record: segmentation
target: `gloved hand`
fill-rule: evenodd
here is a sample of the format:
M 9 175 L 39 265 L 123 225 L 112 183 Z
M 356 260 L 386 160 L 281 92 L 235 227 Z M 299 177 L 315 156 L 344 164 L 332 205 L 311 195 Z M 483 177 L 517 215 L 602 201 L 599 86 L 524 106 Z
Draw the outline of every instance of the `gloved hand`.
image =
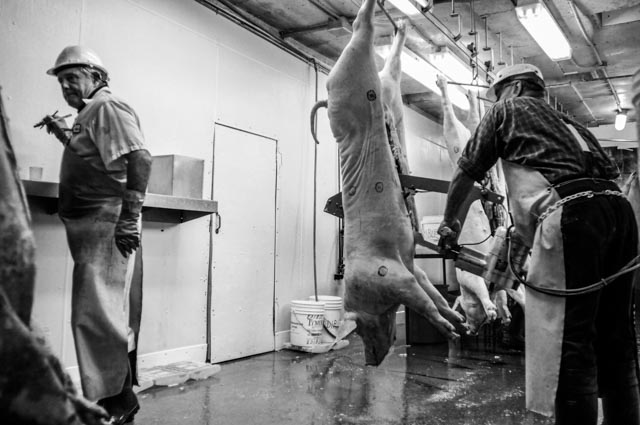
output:
M 457 242 L 460 234 L 461 228 L 461 224 L 459 220 L 455 219 L 453 221 L 449 221 L 445 220 L 441 223 L 437 231 L 440 236 L 438 244 L 441 250 L 445 251 L 449 251 L 458 245 Z
M 141 211 L 144 200 L 145 194 L 131 189 L 127 189 L 124 194 L 120 216 L 116 225 L 115 234 L 115 243 L 118 249 L 125 258 L 136 250 L 140 245 L 140 235 L 139 222 L 141 215 Z

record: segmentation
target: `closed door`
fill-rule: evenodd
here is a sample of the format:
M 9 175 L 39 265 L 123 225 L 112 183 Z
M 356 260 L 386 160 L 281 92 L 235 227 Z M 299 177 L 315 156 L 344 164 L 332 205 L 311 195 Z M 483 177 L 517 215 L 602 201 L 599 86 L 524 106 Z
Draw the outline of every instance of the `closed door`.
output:
M 213 174 L 214 199 L 218 201 L 218 231 L 212 233 L 211 340 L 211 362 L 219 362 L 271 351 L 275 349 L 274 316 L 275 252 L 275 222 L 277 167 L 276 162 L 277 140 L 219 124 L 215 124 Z

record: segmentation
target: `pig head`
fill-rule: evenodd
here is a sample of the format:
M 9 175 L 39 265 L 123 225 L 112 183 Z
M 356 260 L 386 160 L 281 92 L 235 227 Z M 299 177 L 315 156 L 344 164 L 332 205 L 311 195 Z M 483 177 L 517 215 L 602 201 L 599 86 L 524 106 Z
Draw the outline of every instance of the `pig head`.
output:
M 328 97 L 328 112 L 331 130 L 339 146 L 343 187 L 342 202 L 344 212 L 345 286 L 344 304 L 348 315 L 355 318 L 358 334 L 362 337 L 365 347 L 365 362 L 377 366 L 384 359 L 395 339 L 395 315 L 400 304 L 405 304 L 431 321 L 438 330 L 451 337 L 457 336 L 454 326 L 440 315 L 436 306 L 414 275 L 414 234 L 387 137 L 381 93 L 381 85 L 374 58 L 373 43 L 374 32 L 373 19 L 376 0 L 364 0 L 353 26 L 353 35 L 331 72 L 327 81 Z

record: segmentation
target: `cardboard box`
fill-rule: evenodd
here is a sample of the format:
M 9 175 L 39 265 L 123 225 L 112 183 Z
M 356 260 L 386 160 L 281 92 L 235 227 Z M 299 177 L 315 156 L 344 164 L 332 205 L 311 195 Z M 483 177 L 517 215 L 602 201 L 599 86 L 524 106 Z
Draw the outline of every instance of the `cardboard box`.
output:
M 203 195 L 203 186 L 204 160 L 180 155 L 162 155 L 153 157 L 153 162 L 148 185 L 148 192 L 179 197 L 202 199 Z

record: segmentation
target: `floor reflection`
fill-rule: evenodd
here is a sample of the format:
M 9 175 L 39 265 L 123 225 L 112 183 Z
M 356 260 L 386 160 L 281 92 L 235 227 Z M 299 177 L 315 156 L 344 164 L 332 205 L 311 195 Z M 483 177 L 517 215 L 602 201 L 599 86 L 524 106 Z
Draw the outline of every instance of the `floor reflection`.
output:
M 186 383 L 180 387 L 151 389 L 142 394 L 142 409 L 135 422 L 141 424 L 350 424 L 441 424 L 544 425 L 554 423 L 549 419 L 524 410 L 524 365 L 522 352 L 500 350 L 479 340 L 467 341 L 463 344 L 406 345 L 400 340 L 394 350 L 379 367 L 364 366 L 364 351 L 360 339 L 355 335 L 350 338 L 350 345 L 342 350 L 316 355 L 285 350 L 222 364 L 222 371 L 209 380 Z

